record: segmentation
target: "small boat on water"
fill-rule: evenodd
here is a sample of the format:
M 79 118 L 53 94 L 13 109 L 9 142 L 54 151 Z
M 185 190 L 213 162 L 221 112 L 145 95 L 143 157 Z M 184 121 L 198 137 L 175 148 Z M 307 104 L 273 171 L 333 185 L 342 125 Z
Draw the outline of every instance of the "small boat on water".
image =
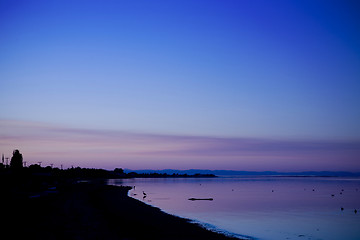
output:
M 189 198 L 188 200 L 192 201 L 203 200 L 213 201 L 213 198 Z

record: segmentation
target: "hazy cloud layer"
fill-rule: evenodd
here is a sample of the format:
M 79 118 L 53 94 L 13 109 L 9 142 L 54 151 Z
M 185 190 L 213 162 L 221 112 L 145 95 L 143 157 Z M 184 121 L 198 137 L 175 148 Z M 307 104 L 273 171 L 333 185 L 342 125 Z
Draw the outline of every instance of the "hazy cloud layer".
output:
M 178 135 L 169 135 L 89 129 L 71 128 L 60 126 L 28 122 L 1 120 L 0 125 L 0 151 L 8 157 L 15 148 L 19 148 L 28 164 L 42 161 L 46 164 L 54 163 L 56 165 L 64 164 L 66 166 L 74 165 L 84 167 L 101 167 L 111 169 L 115 167 L 134 168 L 178 168 L 182 169 L 193 168 L 248 170 L 344 170 L 356 171 L 360 170 L 360 141 L 353 140 L 349 141 L 341 140 L 328 141 L 314 140 L 235 138 L 228 138 Z

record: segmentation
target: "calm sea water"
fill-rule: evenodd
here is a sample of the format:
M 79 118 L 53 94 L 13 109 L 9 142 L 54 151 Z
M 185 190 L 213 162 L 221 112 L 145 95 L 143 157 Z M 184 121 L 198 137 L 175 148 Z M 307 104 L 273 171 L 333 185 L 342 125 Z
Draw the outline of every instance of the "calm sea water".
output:
M 148 204 L 161 208 L 165 212 L 179 216 L 192 219 L 203 224 L 209 228 L 220 230 L 239 236 L 246 236 L 252 239 L 272 240 L 287 239 L 313 239 L 336 240 L 341 239 L 356 240 L 360 239 L 360 179 L 356 178 L 295 177 L 221 177 L 217 178 L 179 178 L 149 179 L 145 178 L 133 179 L 119 179 L 109 180 L 109 184 L 136 186 L 128 195 Z M 189 201 L 188 198 L 213 198 L 213 201 Z M 143 198 L 143 190 L 146 194 L 146 198 Z M 355 214 L 355 208 L 359 212 Z

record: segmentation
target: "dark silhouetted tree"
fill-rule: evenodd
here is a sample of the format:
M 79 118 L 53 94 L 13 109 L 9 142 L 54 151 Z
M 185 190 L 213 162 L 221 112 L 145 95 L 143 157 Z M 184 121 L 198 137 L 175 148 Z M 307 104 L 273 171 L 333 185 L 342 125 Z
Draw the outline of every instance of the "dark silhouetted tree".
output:
M 13 155 L 11 159 L 10 166 L 11 168 L 18 169 L 23 167 L 23 159 L 22 155 L 19 151 L 19 149 L 18 151 L 17 149 L 13 151 Z
M 115 173 L 120 174 L 124 174 L 124 170 L 121 168 L 115 168 L 114 171 Z

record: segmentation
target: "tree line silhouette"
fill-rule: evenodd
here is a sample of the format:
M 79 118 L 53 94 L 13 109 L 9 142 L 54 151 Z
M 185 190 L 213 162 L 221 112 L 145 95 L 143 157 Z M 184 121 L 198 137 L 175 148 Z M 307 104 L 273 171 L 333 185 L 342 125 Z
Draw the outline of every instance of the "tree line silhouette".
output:
M 188 174 L 179 174 L 175 173 L 171 174 L 163 173 L 137 173 L 135 172 L 125 173 L 122 168 L 116 168 L 113 170 L 109 170 L 93 168 L 89 168 L 73 167 L 66 169 L 61 169 L 56 167 L 48 166 L 42 168 L 40 164 L 33 164 L 28 167 L 24 166 L 23 156 L 18 149 L 13 150 L 13 155 L 11 159 L 10 165 L 4 164 L 4 156 L 4 154 L 2 158 L 3 160 L 0 164 L 0 173 L 7 174 L 11 174 L 34 175 L 49 176 L 60 177 L 73 178 L 86 179 L 103 178 L 107 179 L 114 178 L 190 178 L 213 177 L 217 177 L 213 174 L 202 174 L 198 173 L 190 175 Z

